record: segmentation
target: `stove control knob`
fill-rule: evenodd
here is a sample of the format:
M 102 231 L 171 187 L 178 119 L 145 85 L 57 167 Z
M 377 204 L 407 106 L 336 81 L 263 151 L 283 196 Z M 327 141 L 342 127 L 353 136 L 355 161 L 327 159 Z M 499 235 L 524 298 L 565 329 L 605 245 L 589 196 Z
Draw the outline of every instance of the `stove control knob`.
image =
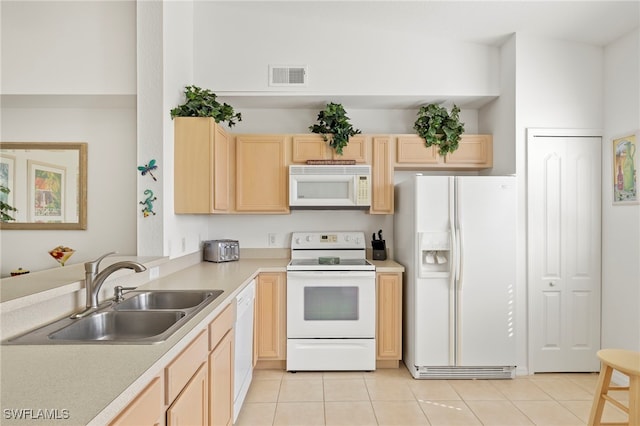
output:
M 349 242 L 351 240 L 351 236 L 349 235 L 345 235 L 345 241 Z
M 301 240 L 299 237 L 295 239 L 295 243 L 298 244 L 302 243 L 301 242 Z
M 310 235 L 309 235 L 306 237 L 306 241 L 309 242 L 313 241 L 312 240 L 312 236 Z

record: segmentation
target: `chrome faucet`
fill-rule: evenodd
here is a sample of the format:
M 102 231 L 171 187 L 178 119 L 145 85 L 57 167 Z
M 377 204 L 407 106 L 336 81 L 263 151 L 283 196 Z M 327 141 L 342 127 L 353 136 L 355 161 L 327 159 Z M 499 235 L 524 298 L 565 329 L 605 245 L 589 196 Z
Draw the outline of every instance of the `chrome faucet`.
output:
M 96 311 L 99 307 L 98 298 L 99 292 L 106 278 L 116 271 L 122 269 L 132 269 L 137 273 L 145 271 L 146 267 L 138 262 L 130 261 L 123 261 L 117 262 L 105 268 L 99 272 L 99 263 L 106 257 L 117 252 L 111 252 L 100 256 L 97 260 L 84 263 L 85 269 L 86 308 L 82 311 L 74 314 L 70 318 L 80 318 Z

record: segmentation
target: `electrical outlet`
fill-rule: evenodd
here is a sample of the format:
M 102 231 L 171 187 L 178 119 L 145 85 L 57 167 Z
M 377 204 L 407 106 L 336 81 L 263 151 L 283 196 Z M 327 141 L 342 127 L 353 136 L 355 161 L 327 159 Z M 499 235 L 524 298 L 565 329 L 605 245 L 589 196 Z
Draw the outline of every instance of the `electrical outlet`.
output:
M 276 247 L 277 234 L 273 233 L 269 233 L 268 236 L 268 247 Z

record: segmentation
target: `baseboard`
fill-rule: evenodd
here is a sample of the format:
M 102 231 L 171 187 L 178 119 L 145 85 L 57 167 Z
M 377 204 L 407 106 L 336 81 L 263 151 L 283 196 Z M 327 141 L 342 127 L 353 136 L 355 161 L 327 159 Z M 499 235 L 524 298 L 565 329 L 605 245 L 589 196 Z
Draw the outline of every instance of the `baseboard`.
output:
M 285 370 L 286 368 L 286 360 L 258 360 L 254 369 L 259 370 L 264 369 L 268 369 Z
M 376 369 L 390 369 L 399 368 L 399 365 L 400 361 L 398 360 L 377 360 L 376 363 Z

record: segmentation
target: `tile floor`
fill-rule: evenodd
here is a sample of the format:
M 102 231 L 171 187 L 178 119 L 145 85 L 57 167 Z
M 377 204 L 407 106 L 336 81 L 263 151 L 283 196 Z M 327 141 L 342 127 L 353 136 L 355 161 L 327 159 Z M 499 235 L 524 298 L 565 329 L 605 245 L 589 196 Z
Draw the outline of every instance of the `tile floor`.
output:
M 310 372 L 288 373 L 277 370 L 255 370 L 252 384 L 236 424 L 238 426 L 287 425 L 303 426 L 312 425 L 501 425 L 507 426 L 524 425 L 586 425 L 598 374 L 541 374 L 519 377 L 513 380 L 414 380 L 404 366 L 398 369 L 380 369 L 374 372 Z M 626 414 L 608 403 L 602 420 L 622 422 L 626 420 Z M 618 398 L 625 401 L 625 393 L 619 392 Z

